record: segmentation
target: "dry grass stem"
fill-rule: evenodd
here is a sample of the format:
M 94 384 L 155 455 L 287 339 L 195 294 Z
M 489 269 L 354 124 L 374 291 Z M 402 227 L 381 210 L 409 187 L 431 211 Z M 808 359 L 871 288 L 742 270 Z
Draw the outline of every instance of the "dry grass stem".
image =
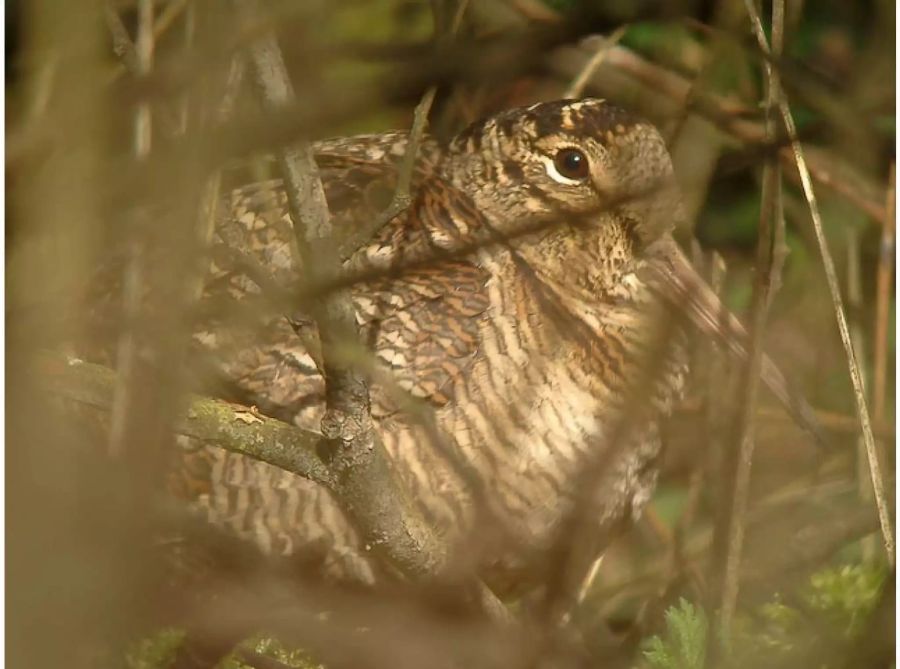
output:
M 563 94 L 563 98 L 578 98 L 582 96 L 585 88 L 589 81 L 603 61 L 610 48 L 618 44 L 629 28 L 628 24 L 624 24 L 618 28 L 607 38 L 598 36 L 601 42 L 593 56 L 587 61 L 582 69 Z
M 885 489 L 884 478 L 872 429 L 861 371 L 852 343 L 835 266 L 826 239 L 810 172 L 804 157 L 803 148 L 798 138 L 797 129 L 787 100 L 783 96 L 779 102 L 779 109 L 787 132 L 809 208 L 843 347 L 846 355 L 866 451 L 882 537 L 888 561 L 892 567 L 895 563 L 895 544 L 889 505 Z M 752 0 L 745 0 L 746 5 L 759 46 L 764 53 L 770 54 L 763 27 Z
M 876 311 L 874 333 L 873 416 L 876 424 L 884 420 L 887 391 L 890 305 L 895 248 L 894 240 L 896 208 L 895 162 L 891 164 L 886 207 L 887 215 L 885 223 L 882 227 L 876 282 Z

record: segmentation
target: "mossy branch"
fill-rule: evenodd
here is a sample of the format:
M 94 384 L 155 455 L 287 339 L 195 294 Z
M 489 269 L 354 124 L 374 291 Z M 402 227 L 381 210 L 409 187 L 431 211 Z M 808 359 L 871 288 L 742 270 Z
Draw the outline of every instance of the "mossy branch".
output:
M 334 481 L 328 470 L 317 456 L 315 449 L 322 437 L 278 420 L 259 415 L 251 408 L 223 401 L 189 395 L 184 409 L 178 415 L 173 426 L 173 432 L 265 462 L 333 489 Z M 116 375 L 109 368 L 75 359 L 66 360 L 48 355 L 35 360 L 40 380 L 54 395 L 106 412 L 111 409 Z

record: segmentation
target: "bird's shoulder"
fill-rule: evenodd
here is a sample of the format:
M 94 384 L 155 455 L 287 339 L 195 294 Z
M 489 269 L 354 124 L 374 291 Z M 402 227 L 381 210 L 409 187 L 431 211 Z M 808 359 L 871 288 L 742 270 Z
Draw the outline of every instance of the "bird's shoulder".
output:
M 466 252 L 484 223 L 470 199 L 436 172 L 434 149 L 426 141 L 425 152 L 419 157 L 410 206 L 385 224 L 345 265 L 346 275 L 352 278 L 352 293 L 364 341 L 401 389 L 439 406 L 452 400 L 454 383 L 461 378 L 479 348 L 480 319 L 488 309 L 487 272 Z M 205 297 L 224 293 L 242 302 L 262 295 L 266 281 L 288 286 L 298 278 L 286 192 L 280 180 L 270 180 L 235 188 L 223 199 L 216 229 L 214 261 Z M 393 140 L 366 141 L 359 146 L 345 140 L 316 144 L 316 158 L 337 232 L 343 237 L 347 228 L 367 223 L 382 210 L 367 199 L 375 188 L 387 188 L 389 196 L 397 182 L 398 166 L 394 158 L 403 156 Z M 315 387 L 307 381 L 294 384 L 290 376 L 309 378 L 309 347 L 284 326 L 285 317 L 275 311 L 268 327 L 260 332 L 260 339 L 244 338 L 241 355 L 231 357 L 229 376 L 246 379 L 253 385 L 252 393 L 264 393 L 266 388 L 285 387 L 277 404 L 297 404 L 288 387 Z M 247 369 L 234 369 L 237 359 L 247 359 Z M 396 404 L 385 397 L 381 404 Z

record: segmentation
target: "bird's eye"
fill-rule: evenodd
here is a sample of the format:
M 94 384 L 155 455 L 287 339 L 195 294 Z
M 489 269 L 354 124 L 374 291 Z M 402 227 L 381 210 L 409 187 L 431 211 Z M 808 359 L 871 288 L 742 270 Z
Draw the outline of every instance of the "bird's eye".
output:
M 558 151 L 554 158 L 554 165 L 559 174 L 566 178 L 574 180 L 585 180 L 590 174 L 588 159 L 586 155 L 580 150 L 573 148 L 565 148 Z

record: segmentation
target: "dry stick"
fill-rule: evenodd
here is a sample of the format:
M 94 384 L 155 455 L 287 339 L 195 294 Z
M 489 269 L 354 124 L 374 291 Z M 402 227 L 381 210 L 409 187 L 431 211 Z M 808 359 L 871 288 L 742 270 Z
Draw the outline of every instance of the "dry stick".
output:
M 110 77 L 110 82 L 114 81 L 130 70 L 129 60 L 126 56 L 128 52 L 132 51 L 128 34 L 117 13 L 108 5 L 106 9 L 107 22 L 113 35 L 116 52 L 123 60 L 122 64 L 117 65 Z M 171 0 L 160 13 L 153 28 L 153 38 L 156 42 L 166 33 L 180 13 L 188 6 L 188 0 Z
M 123 62 L 119 67 L 122 72 L 129 71 L 136 71 L 139 67 L 137 56 L 126 27 L 118 14 L 110 4 L 106 4 L 104 8 L 105 19 L 113 41 L 113 48 L 114 52 Z
M 275 419 L 255 414 L 249 408 L 222 400 L 191 396 L 186 403 L 185 408 L 175 419 L 172 429 L 177 434 L 270 464 L 315 482 L 331 490 L 335 489 L 333 478 L 315 452 L 320 436 Z M 103 366 L 74 359 L 63 360 L 53 356 L 40 356 L 36 362 L 37 378 L 52 393 L 73 402 L 105 412 L 111 411 L 115 382 L 115 372 Z
M 874 335 L 874 369 L 872 389 L 873 395 L 873 420 L 876 427 L 885 422 L 885 411 L 887 370 L 889 318 L 894 250 L 895 210 L 895 163 L 891 164 L 886 207 L 887 218 L 882 228 L 876 283 L 877 287 Z M 879 456 L 886 462 L 883 440 L 877 443 Z M 867 539 L 864 548 L 868 548 L 872 539 Z M 865 491 L 867 495 L 871 495 L 871 489 L 867 486 Z
M 770 156 L 764 165 L 757 256 L 757 271 L 753 289 L 748 357 L 744 371 L 742 393 L 740 404 L 742 408 L 735 431 L 738 436 L 732 498 L 726 525 L 716 531 L 727 530 L 727 541 L 724 546 L 725 560 L 721 583 L 720 607 L 716 624 L 719 634 L 710 634 L 708 641 L 708 656 L 713 664 L 720 651 L 719 638 L 727 638 L 736 605 L 739 587 L 739 569 L 743 545 L 746 512 L 753 453 L 755 445 L 755 417 L 758 398 L 759 380 L 763 351 L 762 343 L 774 280 L 779 276 L 780 268 L 775 262 L 774 251 L 775 228 L 784 225 L 781 198 L 781 177 L 779 165 Z M 766 113 L 766 140 L 774 143 L 778 130 L 775 107 L 781 95 L 779 76 L 771 62 L 765 62 L 767 88 Z M 777 0 L 773 3 L 772 32 L 772 51 L 778 56 L 782 52 L 783 40 L 784 1 Z
M 823 561 L 827 560 L 849 542 L 854 541 L 876 530 L 878 521 L 868 513 L 855 508 L 850 519 L 835 517 L 823 530 L 812 535 L 801 532 L 794 535 L 788 545 L 779 546 L 775 556 L 785 564 L 775 568 L 765 567 L 766 578 L 762 577 L 757 569 L 748 569 L 745 575 L 760 583 L 777 574 L 797 568 L 820 568 Z M 667 558 L 663 556 L 654 559 L 626 578 L 612 583 L 604 583 L 602 588 L 596 588 L 595 596 L 598 601 L 606 601 L 637 590 L 649 597 L 659 579 L 659 575 L 666 567 Z M 710 548 L 711 532 L 705 528 L 696 530 L 690 538 L 686 556 L 688 562 L 703 570 Z M 748 515 L 748 525 L 756 532 L 764 533 L 767 525 L 779 519 L 779 515 L 787 515 L 797 510 L 794 505 L 779 505 L 774 514 L 770 508 L 751 509 Z M 853 490 L 845 490 L 849 494 Z
M 856 416 L 821 410 L 815 410 L 814 414 L 817 421 L 825 430 L 854 436 L 859 433 L 859 422 Z M 762 406 L 758 408 L 757 417 L 765 422 L 783 422 L 796 423 L 786 416 L 784 411 L 773 407 Z M 878 439 L 892 441 L 895 437 L 894 425 L 886 419 L 881 422 L 873 422 L 874 433 Z M 689 397 L 679 404 L 679 413 L 686 415 L 701 412 L 702 408 L 700 397 Z
M 708 478 L 712 484 L 712 499 L 714 508 L 722 508 L 724 504 L 724 482 L 721 475 L 723 468 L 722 419 L 727 410 L 727 404 L 724 398 L 728 397 L 726 380 L 730 375 L 730 362 L 724 354 L 724 347 L 711 340 L 708 345 L 709 365 L 704 367 L 704 390 L 706 394 L 704 406 L 704 421 L 709 443 L 707 452 L 708 456 Z M 711 288 L 716 296 L 722 297 L 727 271 L 727 267 L 724 258 L 716 251 L 711 254 L 709 272 Z M 728 323 L 724 315 L 720 320 L 722 328 L 727 331 Z
M 675 525 L 671 550 L 670 581 L 682 572 L 687 571 L 702 594 L 706 590 L 706 579 L 698 567 L 689 565 L 685 558 L 685 536 L 692 525 L 700 502 L 704 479 L 721 484 L 718 474 L 721 470 L 721 443 L 719 426 L 724 408 L 722 402 L 716 400 L 724 396 L 725 358 L 723 348 L 714 341 L 703 342 L 702 352 L 706 359 L 703 364 L 694 364 L 693 369 L 704 370 L 700 380 L 704 387 L 705 398 L 704 402 L 707 443 L 690 475 L 687 496 L 684 509 Z M 708 273 L 710 289 L 717 297 L 722 298 L 726 273 L 726 263 L 718 252 L 714 251 L 709 256 Z M 718 489 L 714 487 L 713 506 L 718 506 L 721 496 Z
M 610 48 L 616 45 L 622 38 L 629 28 L 629 24 L 623 24 L 618 28 L 607 38 L 602 38 L 601 44 L 563 94 L 563 98 L 580 98 L 590 78 L 602 63 Z
M 134 325 L 140 312 L 146 270 L 142 246 L 136 237 L 129 242 L 129 260 L 125 271 L 123 297 L 126 321 L 132 324 L 120 338 L 117 355 L 118 371 L 117 384 L 110 428 L 109 453 L 120 457 L 124 452 L 126 439 L 134 426 L 129 427 L 129 414 L 134 413 L 136 405 L 134 395 L 142 391 L 137 388 L 140 363 L 137 336 Z M 153 17 L 153 4 L 151 0 L 138 0 L 138 23 L 136 40 L 131 53 L 122 44 L 130 44 L 119 16 L 107 5 L 107 19 L 116 44 L 123 48 L 122 57 L 132 62 L 136 75 L 146 75 L 152 68 L 154 40 L 152 35 Z M 151 147 L 152 118 L 149 104 L 145 102 L 139 105 L 135 113 L 133 144 L 134 157 L 139 161 L 146 159 Z
M 138 46 L 132 42 L 127 30 L 119 15 L 111 5 L 107 4 L 105 8 L 105 15 L 108 28 L 113 39 L 113 50 L 120 60 L 111 78 L 109 83 L 116 79 L 124 72 L 129 72 L 138 77 L 147 77 L 150 73 L 150 68 L 141 63 L 141 56 L 138 52 Z M 157 119 L 169 135 L 179 135 L 180 121 L 163 110 L 157 109 Z M 147 55 L 146 50 L 149 45 L 151 61 L 153 46 L 162 31 L 148 29 L 141 32 L 138 37 L 143 43 L 141 47 L 145 52 L 143 56 Z M 147 24 L 147 20 L 139 15 L 139 27 Z M 149 22 L 152 28 L 152 5 L 151 3 Z
M 414 170 L 419 148 L 427 123 L 428 116 L 437 89 L 432 86 L 425 93 L 415 109 L 413 123 L 399 172 L 397 185 L 389 205 L 367 225 L 342 243 L 339 254 L 342 259 L 348 259 L 378 231 L 388 222 L 408 208 L 412 200 L 411 187 Z
M 850 334 L 854 349 L 863 360 L 867 359 L 861 316 L 863 298 L 862 293 L 862 285 L 859 232 L 852 224 L 846 227 L 847 246 L 847 298 L 850 311 Z M 872 492 L 869 480 L 864 440 L 857 435 L 856 444 L 856 466 L 857 492 L 861 501 L 870 506 L 872 499 Z M 865 561 L 871 561 L 877 552 L 877 544 L 874 537 L 868 537 L 862 541 L 862 553 Z M 863 387 L 868 387 L 866 369 L 861 369 Z
M 185 8 L 185 14 L 182 38 L 184 53 L 186 58 L 190 57 L 196 33 L 196 5 L 193 3 Z M 186 134 L 188 129 L 191 101 L 192 97 L 189 90 L 185 90 L 181 95 L 177 107 L 177 127 L 179 134 Z M 166 10 L 171 9 L 175 3 L 171 3 L 166 6 Z M 157 29 L 161 20 L 157 22 Z
M 786 99 L 783 95 L 779 101 L 780 111 L 791 145 L 809 208 L 833 304 L 840 335 L 846 356 L 864 440 L 882 536 L 889 563 L 892 567 L 895 562 L 895 551 L 894 534 L 891 524 L 890 511 L 877 452 L 859 365 L 851 340 L 835 266 L 824 234 L 821 216 L 813 187 L 811 175 L 807 166 L 791 111 Z M 744 0 L 761 50 L 768 54 L 768 45 L 759 16 L 751 0 Z
M 877 285 L 874 354 L 873 405 L 873 417 L 876 424 L 884 422 L 886 397 L 889 318 L 894 251 L 895 209 L 896 186 L 895 181 L 895 163 L 891 164 L 886 208 L 887 218 L 882 229 L 876 285 Z
M 202 199 L 200 210 L 199 240 L 201 249 L 209 249 L 214 234 L 221 187 L 222 169 L 215 169 L 208 179 Z M 235 55 L 231 60 L 223 94 L 221 100 L 214 110 L 213 114 L 215 123 L 225 123 L 232 115 L 246 70 L 246 63 L 240 55 Z M 201 298 L 204 287 L 204 277 L 202 272 L 198 272 L 194 278 L 195 282 L 190 291 L 191 299 L 195 303 Z

